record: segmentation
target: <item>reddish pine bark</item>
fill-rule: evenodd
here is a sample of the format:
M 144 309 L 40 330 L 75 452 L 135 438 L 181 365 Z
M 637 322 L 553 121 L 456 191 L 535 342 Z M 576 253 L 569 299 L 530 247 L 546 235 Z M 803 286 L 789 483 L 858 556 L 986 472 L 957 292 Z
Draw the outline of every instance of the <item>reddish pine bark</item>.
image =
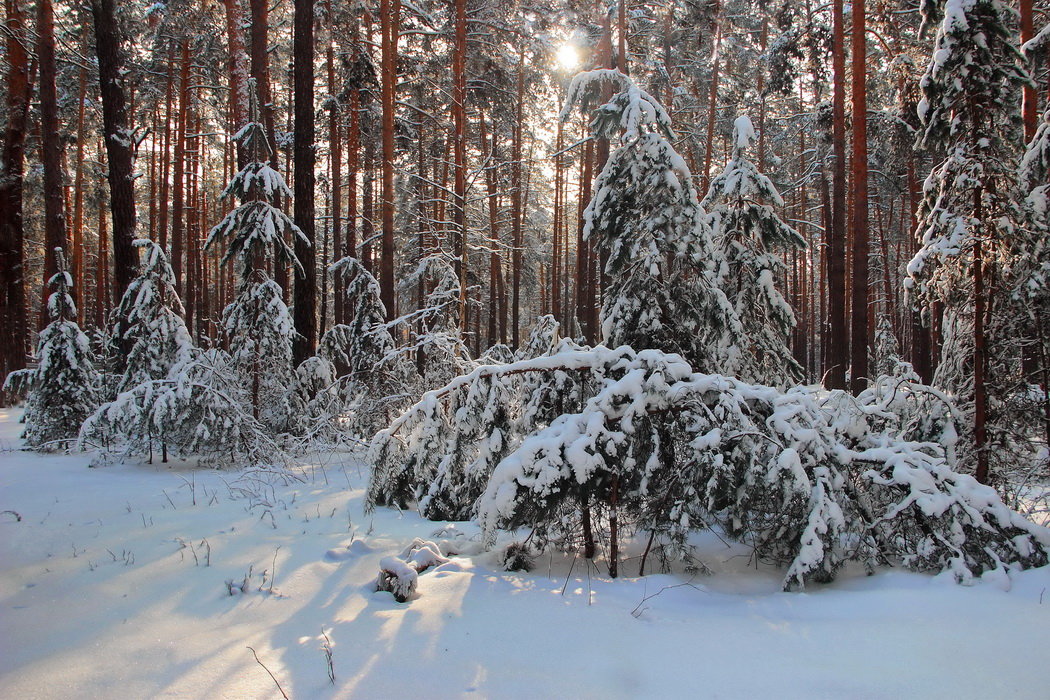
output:
M 24 241 L 22 197 L 23 193 L 24 149 L 29 104 L 30 70 L 28 55 L 22 42 L 26 35 L 20 0 L 5 0 L 5 21 L 7 72 L 5 77 L 7 122 L 0 155 L 0 274 L 0 375 L 6 377 L 7 373 L 24 367 L 26 359 L 26 301 L 24 289 Z M 5 402 L 9 398 L 0 394 L 0 402 Z
M 112 293 L 115 305 L 136 275 L 137 261 L 132 242 L 135 236 L 136 220 L 133 163 L 133 139 L 124 78 L 124 58 L 119 34 L 115 0 L 91 0 L 102 102 L 103 128 L 107 156 L 112 222 L 112 247 L 114 268 Z
M 869 257 L 867 125 L 865 6 L 863 2 L 852 2 L 852 119 L 853 134 L 852 169 L 852 190 L 854 197 L 852 228 L 853 237 L 852 254 L 852 281 L 851 344 L 851 391 L 857 395 L 867 387 L 869 336 Z

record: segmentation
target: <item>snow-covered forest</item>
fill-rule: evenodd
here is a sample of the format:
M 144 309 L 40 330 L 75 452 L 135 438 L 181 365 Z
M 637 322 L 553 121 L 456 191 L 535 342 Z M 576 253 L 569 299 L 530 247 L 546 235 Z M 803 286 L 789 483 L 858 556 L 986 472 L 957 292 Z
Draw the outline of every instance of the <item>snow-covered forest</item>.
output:
M 1050 323 L 1050 5 L 1044 0 L 902 0 L 895 2 L 700 0 L 577 2 L 246 0 L 136 3 L 5 0 L 0 170 L 0 576 L 0 695 L 141 697 L 678 696 L 898 697 L 1043 697 L 1049 678 L 1041 636 L 1050 620 Z M 890 677 L 864 660 L 874 647 L 902 671 Z

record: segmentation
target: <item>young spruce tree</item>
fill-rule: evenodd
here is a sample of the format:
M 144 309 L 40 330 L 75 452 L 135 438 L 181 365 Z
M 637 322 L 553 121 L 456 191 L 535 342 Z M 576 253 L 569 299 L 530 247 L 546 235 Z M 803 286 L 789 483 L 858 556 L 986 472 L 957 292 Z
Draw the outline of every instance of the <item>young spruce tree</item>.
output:
M 968 447 L 963 454 L 963 463 L 983 483 L 990 481 L 990 457 L 1000 455 L 1008 462 L 1016 458 L 1007 425 L 1011 420 L 1001 411 L 1009 405 L 1006 389 L 1010 389 L 1011 345 L 1001 333 L 1012 324 L 1002 315 L 1005 308 L 996 294 L 1002 288 L 998 277 L 1009 256 L 1009 242 L 1015 237 L 1017 213 L 1010 200 L 1014 177 L 1013 156 L 1020 133 L 1016 105 L 1021 86 L 1027 79 L 1009 28 L 1010 10 L 999 0 L 924 0 L 921 6 L 925 25 L 939 21 L 932 58 L 920 84 L 923 94 L 918 107 L 921 128 L 918 145 L 944 158 L 927 177 L 917 233 L 921 247 L 909 264 L 906 286 L 916 302 L 944 305 L 942 355 L 932 383 L 955 395 L 967 414 L 966 430 Z
M 122 393 L 144 382 L 166 378 L 173 367 L 188 360 L 193 351 L 193 343 L 183 319 L 183 306 L 175 288 L 174 274 L 162 247 L 149 239 L 138 239 L 134 243 L 141 253 L 140 274 L 132 281 L 122 298 L 115 315 L 120 321 L 118 343 L 127 349 L 124 371 L 117 384 L 117 392 Z
M 223 239 L 228 245 L 222 260 L 223 264 L 236 259 L 240 278 L 236 297 L 223 312 L 223 324 L 228 337 L 233 368 L 248 388 L 253 416 L 271 430 L 283 431 L 289 422 L 287 389 L 293 385 L 292 344 L 295 333 L 292 317 L 282 298 L 282 290 L 265 272 L 269 266 L 292 264 L 298 274 L 303 270 L 286 237 L 305 238 L 292 219 L 270 202 L 277 196 L 289 198 L 291 193 L 282 176 L 269 163 L 269 147 L 262 122 L 253 119 L 234 136 L 251 160 L 233 178 L 222 194 L 223 198 L 236 197 L 241 203 L 210 231 L 205 247 L 211 247 Z
M 719 277 L 721 285 L 741 322 L 744 356 L 740 375 L 746 380 L 781 387 L 796 384 L 802 378 L 802 370 L 787 346 L 787 336 L 797 323 L 791 306 L 775 286 L 775 275 L 784 265 L 772 248 L 800 249 L 805 247 L 805 240 L 775 213 L 773 206 L 783 207 L 784 202 L 776 187 L 747 157 L 746 151 L 757 137 L 752 122 L 747 116 L 739 116 L 734 123 L 734 148 L 731 159 L 722 172 L 712 180 L 702 206 L 709 211 L 714 240 L 723 259 Z
M 27 394 L 24 421 L 26 426 L 23 435 L 27 447 L 47 450 L 56 449 L 77 437 L 84 421 L 97 405 L 99 377 L 94 364 L 89 340 L 76 323 L 76 309 L 71 293 L 73 283 L 61 248 L 55 248 L 56 272 L 49 281 L 52 292 L 46 303 L 51 321 L 39 335 L 36 356 L 37 367 L 12 372 L 5 381 L 4 390 Z
M 595 194 L 585 211 L 584 237 L 590 239 L 607 258 L 606 269 L 610 279 L 601 311 L 602 342 L 611 347 L 655 348 L 683 355 L 696 371 L 733 374 L 739 366 L 740 323 L 714 277 L 720 266 L 707 218 L 698 198 L 687 163 L 670 144 L 673 134 L 669 117 L 660 103 L 617 70 L 596 70 L 578 74 L 570 85 L 562 119 L 577 105 L 587 110 L 598 101 L 605 85 L 616 91 L 611 99 L 594 109 L 591 134 L 618 142 L 594 184 Z

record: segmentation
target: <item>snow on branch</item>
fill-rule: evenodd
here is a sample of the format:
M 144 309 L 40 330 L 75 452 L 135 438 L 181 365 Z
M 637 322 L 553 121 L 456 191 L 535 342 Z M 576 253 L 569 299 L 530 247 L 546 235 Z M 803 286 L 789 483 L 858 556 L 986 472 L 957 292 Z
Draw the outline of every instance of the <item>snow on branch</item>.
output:
M 896 423 L 886 420 L 886 402 L 808 387 L 782 391 L 721 376 L 693 373 L 681 356 L 626 347 L 582 349 L 564 346 L 547 357 L 479 368 L 424 397 L 373 440 L 372 453 L 376 468 L 368 498 L 369 505 L 418 503 L 423 514 L 438 519 L 477 517 L 491 543 L 497 531 L 527 527 L 557 545 L 587 504 L 616 504 L 621 522 L 639 531 L 647 529 L 683 556 L 690 532 L 711 526 L 754 546 L 759 556 L 786 566 L 785 588 L 831 580 L 844 562 L 859 561 L 870 567 L 889 562 L 924 571 L 952 571 L 960 581 L 1004 565 L 1037 566 L 1046 563 L 1050 534 L 1005 507 L 993 490 L 951 470 L 939 443 L 906 440 Z

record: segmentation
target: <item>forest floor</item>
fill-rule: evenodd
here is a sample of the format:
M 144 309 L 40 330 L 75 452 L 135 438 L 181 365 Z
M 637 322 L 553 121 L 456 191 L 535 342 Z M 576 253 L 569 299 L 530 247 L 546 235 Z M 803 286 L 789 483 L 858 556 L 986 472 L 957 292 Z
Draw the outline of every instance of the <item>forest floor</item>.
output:
M 657 697 L 732 698 L 1046 698 L 1050 687 L 1050 566 L 961 587 L 949 579 L 886 569 L 871 576 L 849 570 L 837 582 L 798 593 L 780 592 L 781 570 L 753 562 L 744 548 L 727 546 L 712 535 L 698 537 L 699 552 L 713 574 L 693 578 L 681 573 L 610 579 L 604 567 L 565 556 L 541 557 L 532 573 L 503 573 L 494 554 L 481 552 L 475 525 L 426 522 L 413 512 L 362 510 L 368 471 L 353 455 L 325 455 L 305 460 L 292 479 L 264 471 L 219 471 L 183 465 L 123 464 L 88 469 L 90 454 L 40 455 L 18 451 L 18 411 L 0 412 L 0 698 L 281 698 L 279 687 L 291 698 L 614 698 Z M 462 553 L 420 576 L 416 596 L 404 605 L 373 589 L 380 558 L 401 553 L 418 536 Z M 636 558 L 623 565 L 634 576 Z

